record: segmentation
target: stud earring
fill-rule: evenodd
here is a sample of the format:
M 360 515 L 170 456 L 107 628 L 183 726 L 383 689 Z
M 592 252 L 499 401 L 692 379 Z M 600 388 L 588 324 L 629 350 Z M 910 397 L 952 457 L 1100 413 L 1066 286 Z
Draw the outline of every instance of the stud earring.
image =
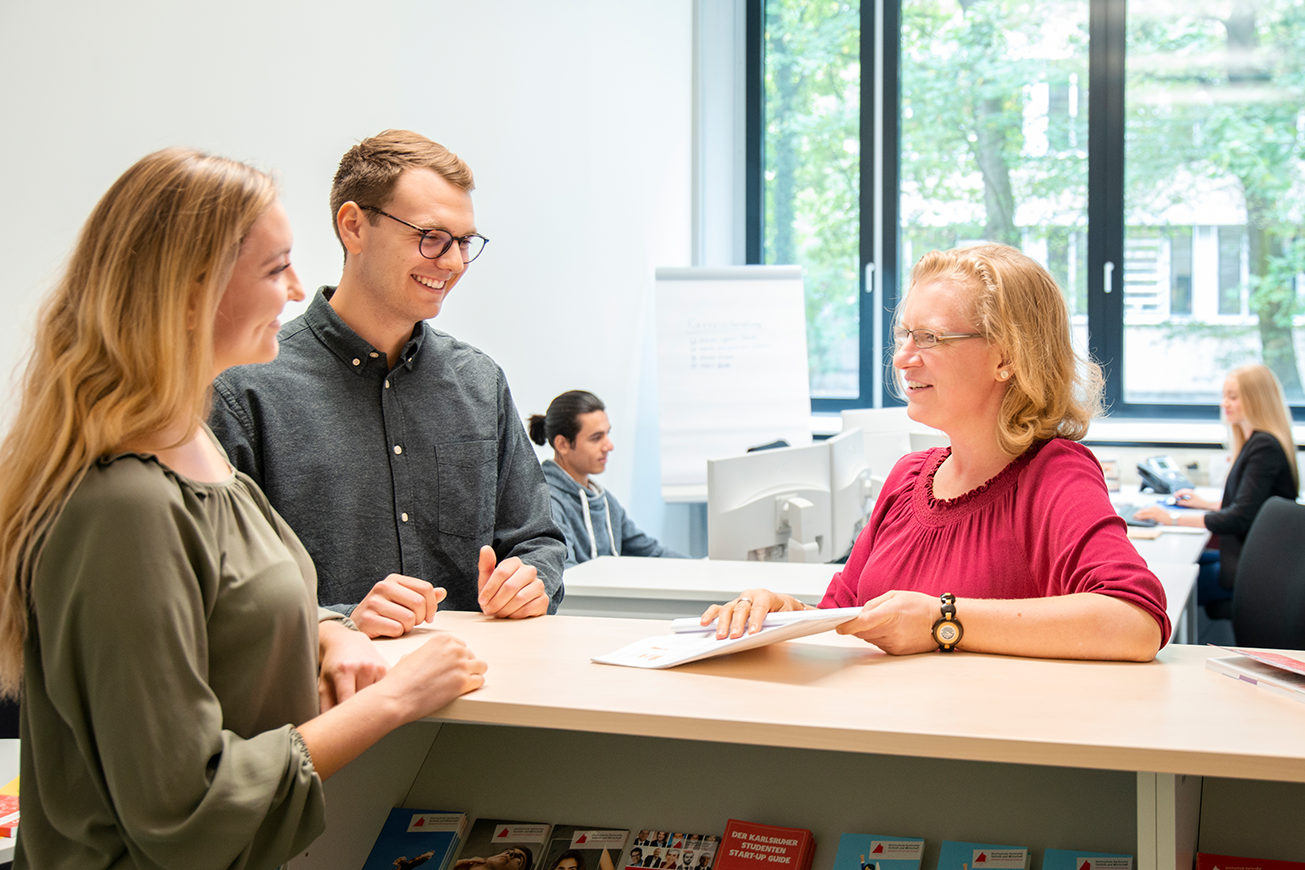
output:
M 1000 374 L 1001 380 L 1007 380 L 1010 376 L 1010 372 L 1006 370 L 1002 370 Z

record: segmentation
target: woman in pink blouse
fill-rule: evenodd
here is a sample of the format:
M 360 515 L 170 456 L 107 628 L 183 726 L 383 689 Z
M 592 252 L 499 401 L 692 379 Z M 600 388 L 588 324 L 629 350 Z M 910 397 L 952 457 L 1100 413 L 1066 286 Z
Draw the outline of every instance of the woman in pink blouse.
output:
M 1056 282 L 1039 264 L 1010 246 L 986 245 L 925 255 L 913 269 L 909 289 L 898 311 L 894 360 L 911 418 L 947 433 L 951 446 L 905 456 L 892 470 L 843 570 L 832 578 L 820 608 L 862 606 L 861 614 L 838 628 L 894 654 L 959 650 L 1053 658 L 1151 660 L 1170 635 L 1163 588 L 1126 537 L 1126 526 L 1112 508 L 1098 461 L 1079 442 L 1101 405 L 1101 369 L 1073 350 L 1068 310 Z M 732 601 L 706 610 L 703 625 L 718 617 L 718 638 L 758 631 L 767 612 L 802 609 L 796 598 L 751 588 Z

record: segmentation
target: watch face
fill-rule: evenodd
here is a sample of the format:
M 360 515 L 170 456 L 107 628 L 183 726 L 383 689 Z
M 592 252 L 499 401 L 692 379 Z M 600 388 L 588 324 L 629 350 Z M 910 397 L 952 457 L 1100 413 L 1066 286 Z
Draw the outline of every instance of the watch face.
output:
M 959 625 L 950 621 L 943 621 L 935 627 L 934 635 L 939 644 L 950 646 L 954 644 L 960 639 L 961 633 Z

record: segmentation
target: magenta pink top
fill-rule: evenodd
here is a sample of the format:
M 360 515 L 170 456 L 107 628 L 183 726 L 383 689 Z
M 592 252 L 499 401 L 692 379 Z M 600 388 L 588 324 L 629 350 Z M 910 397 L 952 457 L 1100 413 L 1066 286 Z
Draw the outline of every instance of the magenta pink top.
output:
M 1126 536 L 1126 525 L 1111 506 L 1101 467 L 1087 447 L 1060 437 L 1031 448 L 982 486 L 953 500 L 937 500 L 932 493 L 933 476 L 951 449 L 937 448 L 903 457 L 888 476 L 867 525 L 858 538 L 843 570 L 834 576 L 819 607 L 859 606 L 889 590 L 911 590 L 936 595 L 948 592 L 962 598 L 1023 599 L 1089 592 L 1120 598 L 1146 609 L 1161 627 L 1163 646 L 1171 633 L 1163 587 Z

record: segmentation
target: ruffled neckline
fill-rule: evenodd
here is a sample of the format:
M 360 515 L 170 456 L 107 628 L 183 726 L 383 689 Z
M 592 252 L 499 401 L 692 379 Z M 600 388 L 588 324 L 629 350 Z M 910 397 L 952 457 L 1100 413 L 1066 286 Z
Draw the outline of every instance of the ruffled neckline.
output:
M 130 457 L 146 463 L 152 463 L 167 475 L 188 486 L 194 491 L 200 492 L 225 490 L 237 483 L 239 475 L 233 463 L 227 460 L 230 473 L 220 481 L 204 481 L 187 476 L 167 465 L 155 453 L 130 449 L 124 449 L 117 452 L 102 455 L 95 460 L 98 466 L 106 467 L 119 460 Z M 201 422 L 200 427 L 217 449 L 225 460 L 227 452 L 206 423 Z
M 927 459 L 922 471 L 923 485 L 916 488 L 918 506 L 930 512 L 941 511 L 945 512 L 973 510 L 989 502 L 999 494 L 1013 486 L 1020 473 L 1048 442 L 1044 441 L 1036 443 L 1009 463 L 992 477 L 974 489 L 950 499 L 935 498 L 933 486 L 936 473 L 942 464 L 951 454 L 951 447 L 935 449 Z

